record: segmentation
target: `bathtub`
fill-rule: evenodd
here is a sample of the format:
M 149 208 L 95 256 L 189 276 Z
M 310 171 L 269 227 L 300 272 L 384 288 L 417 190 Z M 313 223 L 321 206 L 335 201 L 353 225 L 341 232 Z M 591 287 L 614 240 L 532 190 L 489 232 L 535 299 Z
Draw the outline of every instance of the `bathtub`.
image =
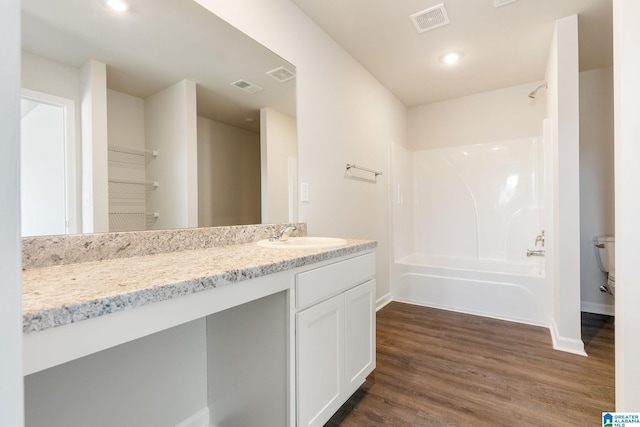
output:
M 397 301 L 472 314 L 541 326 L 549 326 L 551 315 L 551 288 L 544 276 L 544 263 L 541 259 L 523 263 L 412 254 L 395 262 L 394 267 L 393 299 Z

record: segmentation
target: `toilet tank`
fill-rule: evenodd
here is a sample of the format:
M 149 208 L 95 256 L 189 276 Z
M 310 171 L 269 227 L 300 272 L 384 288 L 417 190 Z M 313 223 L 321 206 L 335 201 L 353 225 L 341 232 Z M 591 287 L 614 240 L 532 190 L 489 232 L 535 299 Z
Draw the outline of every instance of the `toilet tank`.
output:
M 605 272 L 615 271 L 615 236 L 599 236 L 593 238 L 596 252 L 596 258 L 600 269 Z

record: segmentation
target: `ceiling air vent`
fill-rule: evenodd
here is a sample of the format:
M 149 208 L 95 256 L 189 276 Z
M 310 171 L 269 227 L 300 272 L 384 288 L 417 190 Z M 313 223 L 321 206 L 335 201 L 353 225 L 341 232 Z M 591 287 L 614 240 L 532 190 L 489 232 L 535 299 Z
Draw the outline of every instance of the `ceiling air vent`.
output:
M 294 78 L 296 74 L 283 66 L 280 67 L 275 69 L 267 72 L 266 74 L 270 75 L 272 77 L 280 82 L 285 82 L 290 80 Z
M 410 17 L 418 32 L 421 33 L 449 24 L 449 19 L 444 4 L 440 4 L 412 15 Z
M 251 94 L 258 92 L 263 90 L 263 88 L 247 81 L 243 79 L 231 83 L 231 85 L 234 86 Z
M 494 0 L 494 7 L 497 8 L 514 2 L 518 0 Z

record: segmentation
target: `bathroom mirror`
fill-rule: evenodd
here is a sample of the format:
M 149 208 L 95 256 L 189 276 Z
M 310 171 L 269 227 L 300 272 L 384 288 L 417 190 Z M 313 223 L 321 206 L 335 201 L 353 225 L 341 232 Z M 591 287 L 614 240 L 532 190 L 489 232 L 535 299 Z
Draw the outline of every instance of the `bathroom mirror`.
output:
M 34 112 L 53 106 L 63 108 L 64 125 L 51 127 L 64 131 L 63 153 L 55 158 L 67 160 L 59 185 L 67 199 L 59 204 L 66 213 L 65 226 L 68 233 L 142 230 L 292 221 L 296 220 L 295 182 L 296 178 L 295 67 L 192 0 L 130 0 L 128 10 L 121 12 L 108 8 L 106 0 L 22 0 L 22 48 L 23 126 L 45 129 Z M 36 184 L 49 179 L 40 174 L 42 158 L 32 162 L 26 155 L 21 169 L 31 173 L 29 194 L 51 188 Z M 41 203 L 28 216 L 40 223 L 47 214 Z M 29 151 L 36 159 L 43 151 L 33 147 Z M 40 230 L 38 234 L 60 234 Z

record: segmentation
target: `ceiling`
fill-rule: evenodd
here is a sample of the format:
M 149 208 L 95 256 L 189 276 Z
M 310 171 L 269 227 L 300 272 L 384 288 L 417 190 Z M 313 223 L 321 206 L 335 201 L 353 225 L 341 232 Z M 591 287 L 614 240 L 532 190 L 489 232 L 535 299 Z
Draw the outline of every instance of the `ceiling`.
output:
M 22 48 L 26 51 L 78 69 L 90 58 L 107 64 L 107 87 L 142 99 L 186 78 L 195 82 L 197 87 L 198 115 L 253 131 L 259 131 L 259 108 L 267 106 L 295 117 L 295 79 L 284 82 L 276 80 L 265 73 L 282 66 L 295 73 L 295 67 L 193 1 L 173 0 L 136 0 L 130 10 L 121 14 L 107 8 L 104 1 L 92 0 L 22 0 Z M 259 92 L 250 94 L 230 84 L 242 78 L 264 89 Z
M 520 0 L 495 8 L 493 0 L 291 0 L 408 107 L 544 80 L 546 65 L 553 34 L 555 20 L 577 13 L 579 26 L 579 58 L 581 71 L 612 65 L 612 0 Z M 421 33 L 416 30 L 409 16 L 444 2 L 450 24 Z M 463 52 L 463 58 L 454 66 L 447 66 L 440 61 L 442 54 L 453 51 Z

